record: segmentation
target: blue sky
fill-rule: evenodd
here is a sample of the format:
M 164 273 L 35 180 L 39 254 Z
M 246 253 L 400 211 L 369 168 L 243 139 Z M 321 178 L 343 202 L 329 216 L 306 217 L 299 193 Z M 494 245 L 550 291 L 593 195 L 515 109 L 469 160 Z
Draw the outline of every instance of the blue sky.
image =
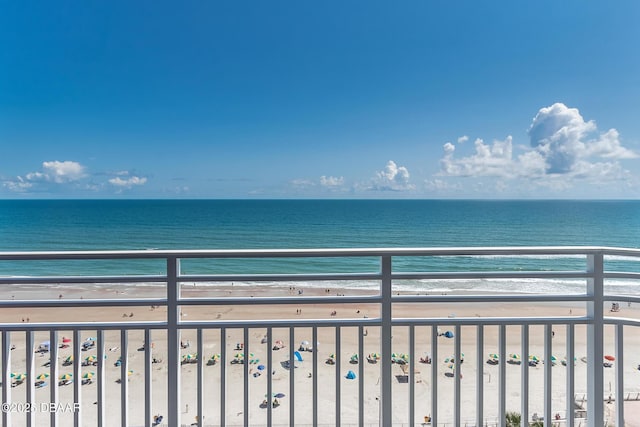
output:
M 420 1 L 393 2 L 281 2 L 137 1 L 83 2 L 2 2 L 0 25 L 0 198 L 638 198 L 640 194 L 640 54 L 639 2 L 551 1 Z

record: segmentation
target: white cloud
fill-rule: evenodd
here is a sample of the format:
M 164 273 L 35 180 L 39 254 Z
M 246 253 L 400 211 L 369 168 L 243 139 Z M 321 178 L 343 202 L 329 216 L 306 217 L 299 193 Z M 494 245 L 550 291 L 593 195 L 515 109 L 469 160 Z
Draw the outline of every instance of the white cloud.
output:
M 3 187 L 13 192 L 25 192 L 34 185 L 30 182 L 26 182 L 22 177 L 18 176 L 14 182 L 9 180 L 3 182 Z
M 134 186 L 140 185 L 144 185 L 147 181 L 146 177 L 131 176 L 127 178 L 123 179 L 119 176 L 108 180 L 109 183 L 117 187 L 122 188 L 130 189 Z
M 344 179 L 341 175 L 341 177 L 325 176 L 324 175 L 320 177 L 320 185 L 324 187 L 330 188 L 334 188 L 342 186 L 344 183 Z
M 43 181 L 61 184 L 80 180 L 86 176 L 85 169 L 80 163 L 72 161 L 50 161 L 42 163 L 42 172 L 31 172 L 26 175 L 26 180 L 33 182 Z
M 458 159 L 454 158 L 455 150 L 455 146 L 450 143 L 445 143 L 444 148 L 445 155 L 440 161 L 442 170 L 445 175 L 470 177 L 473 176 L 490 176 L 509 177 L 513 175 L 514 171 L 512 165 L 512 137 L 508 136 L 504 141 L 495 140 L 491 145 L 485 144 L 482 139 L 476 139 L 474 143 L 475 151 L 473 155 Z
M 392 160 L 390 160 L 383 171 L 377 172 L 372 184 L 368 189 L 372 190 L 387 191 L 404 191 L 413 189 L 415 187 L 409 182 L 410 176 L 408 169 L 403 166 L 399 166 Z
M 79 163 L 74 161 L 46 161 L 42 163 L 41 171 L 30 172 L 22 176 L 18 176 L 12 180 L 7 180 L 3 182 L 2 186 L 6 189 L 13 192 L 25 192 L 38 187 L 45 187 L 49 184 L 63 185 L 65 184 L 76 183 L 86 177 L 85 167 Z
M 457 139 L 458 144 L 462 144 L 468 141 L 469 139 L 470 138 L 466 135 L 463 135 Z
M 637 154 L 621 146 L 617 130 L 613 129 L 601 134 L 597 134 L 597 127 L 593 120 L 585 122 L 577 109 L 568 107 L 561 103 L 556 103 L 549 107 L 541 108 L 533 120 L 529 132 L 531 146 L 544 156 L 548 173 L 571 173 L 579 161 L 594 157 L 614 160 L 636 158 Z
M 517 148 L 521 151 L 515 155 L 512 137 L 508 136 L 505 140 L 494 140 L 490 145 L 478 138 L 474 143 L 474 152 L 465 156 L 456 157 L 456 146 L 449 142 L 443 145 L 444 154 L 440 161 L 441 170 L 438 175 L 452 177 L 491 177 L 501 179 L 500 189 L 507 190 L 506 182 L 510 180 L 524 180 L 535 186 L 562 190 L 571 188 L 576 181 L 586 181 L 592 183 L 611 182 L 630 178 L 630 173 L 622 167 L 619 160 L 639 158 L 638 154 L 622 146 L 617 129 L 612 129 L 600 134 L 594 121 L 585 121 L 577 109 L 568 107 L 558 102 L 548 107 L 541 108 L 535 116 L 529 129 L 530 146 Z

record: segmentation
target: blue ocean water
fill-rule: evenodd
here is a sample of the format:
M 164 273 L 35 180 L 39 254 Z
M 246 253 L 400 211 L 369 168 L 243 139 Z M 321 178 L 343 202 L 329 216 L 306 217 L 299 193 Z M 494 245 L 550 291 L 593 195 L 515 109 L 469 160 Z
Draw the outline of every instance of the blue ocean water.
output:
M 558 245 L 640 247 L 640 201 L 511 201 L 441 200 L 0 200 L 0 251 L 71 250 L 306 248 L 416 247 Z M 485 260 L 466 259 L 459 267 L 460 260 L 441 259 L 418 267 L 431 270 L 464 268 L 485 269 Z M 584 265 L 582 260 L 532 260 L 530 265 L 518 264 L 517 269 L 556 269 Z M 358 264 L 353 260 L 331 260 L 331 271 L 366 270 L 376 262 Z M 32 274 L 69 274 L 69 266 L 34 265 Z M 192 264 L 192 272 L 225 272 L 226 265 L 211 266 Z M 298 264 L 285 262 L 276 268 L 256 263 L 254 271 L 274 272 L 273 268 L 299 269 Z M 6 261 L 0 264 L 0 275 L 26 274 Z M 105 273 L 113 265 L 101 264 L 94 273 Z M 154 273 L 155 266 L 145 266 L 141 272 Z M 413 270 L 416 265 L 407 265 L 406 270 Z M 469 286 L 480 286 L 476 281 Z M 397 267 L 402 269 L 402 259 Z

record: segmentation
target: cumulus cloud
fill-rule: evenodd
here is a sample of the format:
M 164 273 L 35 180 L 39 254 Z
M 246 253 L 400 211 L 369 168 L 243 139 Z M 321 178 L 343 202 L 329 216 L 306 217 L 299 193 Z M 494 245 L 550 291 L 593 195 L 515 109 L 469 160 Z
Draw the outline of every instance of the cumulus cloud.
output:
M 525 179 L 536 185 L 549 188 L 562 189 L 570 188 L 575 180 L 583 180 L 594 182 L 621 180 L 629 177 L 629 172 L 622 167 L 620 160 L 637 158 L 638 154 L 622 146 L 617 129 L 610 129 L 605 132 L 599 132 L 593 120 L 585 121 L 577 109 L 568 107 L 560 102 L 547 107 L 541 108 L 534 118 L 528 130 L 530 141 L 529 146 L 519 147 L 519 153 L 514 153 L 513 138 L 509 136 L 503 140 L 495 140 L 491 143 L 486 143 L 481 139 L 475 139 L 473 153 L 457 157 L 456 146 L 449 142 L 443 145 L 444 154 L 440 161 L 440 176 L 461 177 L 492 177 L 503 180 L 501 185 L 504 189 L 506 180 Z
M 474 141 L 475 152 L 473 155 L 457 159 L 454 156 L 456 148 L 452 143 L 445 143 L 443 148 L 446 155 L 440 160 L 441 168 L 445 175 L 470 177 L 471 176 L 492 176 L 509 177 L 514 173 L 512 165 L 513 161 L 512 156 L 512 137 L 508 136 L 504 141 L 496 140 L 491 144 L 485 144 L 483 140 L 478 138 Z
M 457 142 L 460 144 L 467 142 L 469 139 L 470 138 L 466 135 L 463 135 L 457 139 Z
M 551 106 L 540 109 L 529 128 L 530 143 L 532 147 L 544 157 L 547 171 L 551 173 L 569 173 L 573 171 L 579 162 L 591 157 L 615 160 L 637 158 L 637 154 L 620 145 L 618 130 L 612 129 L 604 133 L 598 133 L 594 120 L 585 121 L 576 108 L 569 108 L 560 102 Z
M 43 162 L 40 170 L 27 173 L 22 176 L 18 176 L 12 179 L 2 181 L 2 188 L 12 192 L 43 192 L 60 193 L 69 191 L 92 192 L 97 192 L 115 187 L 118 192 L 137 186 L 145 185 L 147 178 L 130 174 L 126 171 L 103 173 L 89 174 L 86 167 L 77 161 L 59 161 L 55 160 Z M 106 181 L 93 181 L 97 177 L 101 177 L 105 175 L 111 178 Z
M 410 176 L 408 169 L 403 166 L 398 166 L 393 160 L 389 160 L 384 170 L 377 172 L 369 189 L 373 190 L 388 191 L 401 191 L 410 190 L 415 187 L 409 182 Z
M 74 161 L 44 161 L 40 170 L 28 173 L 23 176 L 18 176 L 13 179 L 3 180 L 2 187 L 13 192 L 26 192 L 33 189 L 51 186 L 51 184 L 60 185 L 79 182 L 87 176 L 85 167 L 79 163 Z
M 344 179 L 341 175 L 341 177 L 325 176 L 324 175 L 320 177 L 320 185 L 324 187 L 330 188 L 334 188 L 342 186 L 344 183 Z
M 41 171 L 28 173 L 26 176 L 26 180 L 33 182 L 42 181 L 51 182 L 59 184 L 77 181 L 85 177 L 86 175 L 84 166 L 77 162 L 71 161 L 48 161 L 43 162 Z

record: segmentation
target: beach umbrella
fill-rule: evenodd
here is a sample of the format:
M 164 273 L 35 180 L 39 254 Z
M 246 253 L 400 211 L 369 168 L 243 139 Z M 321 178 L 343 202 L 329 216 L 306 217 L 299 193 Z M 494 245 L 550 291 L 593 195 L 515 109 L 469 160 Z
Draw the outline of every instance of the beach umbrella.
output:
M 513 360 L 520 360 L 520 355 L 516 353 L 511 353 L 510 356 Z
M 97 357 L 93 355 L 91 355 L 85 358 L 85 362 L 90 363 L 92 363 L 97 360 Z
M 451 331 L 446 331 L 444 334 L 445 337 L 448 338 L 452 338 L 454 337 L 454 333 Z
M 71 338 L 65 337 L 62 338 L 62 343 L 67 344 L 71 343 Z
M 530 355 L 529 358 L 529 360 L 535 362 L 539 362 L 540 360 L 537 356 L 533 355 Z
M 278 393 L 274 395 L 274 397 L 279 398 L 284 398 L 285 396 L 285 394 L 283 393 Z
M 128 376 L 131 376 L 134 372 L 133 370 L 129 370 L 127 373 Z
M 380 358 L 380 354 L 375 352 L 374 353 L 370 353 L 369 357 L 372 359 L 377 360 Z
M 334 359 L 335 359 L 335 353 L 333 353 L 329 355 L 329 358 Z
M 305 340 L 301 342 L 301 346 L 307 346 L 311 343 L 309 341 Z
M 67 374 L 62 374 L 59 378 L 59 379 L 64 381 L 72 379 L 73 375 L 70 373 L 65 373 Z
M 26 374 L 22 373 L 19 373 L 13 377 L 15 381 L 20 382 L 20 381 L 24 381 L 26 378 Z
M 69 356 L 65 359 L 65 362 L 73 362 L 73 355 L 71 355 Z
M 259 365 L 258 364 L 257 369 L 261 371 L 265 369 L 265 366 L 263 365 Z
M 82 377 L 82 378 L 87 379 L 91 379 L 95 374 L 94 372 L 86 372 Z
M 495 353 L 491 353 L 490 355 L 489 353 L 489 358 L 495 359 L 497 360 L 499 359 L 499 355 Z
M 87 341 L 96 341 L 96 338 L 94 337 L 90 337 L 85 340 Z
M 47 373 L 43 373 L 39 374 L 36 378 L 38 380 L 44 380 L 49 377 L 49 374 Z
M 604 358 L 605 359 L 609 361 L 615 361 L 615 357 L 611 355 L 605 355 Z
M 301 352 L 296 351 L 295 350 L 294 355 L 295 360 L 299 361 L 303 361 L 303 359 L 300 353 Z
M 349 370 L 345 377 L 348 379 L 354 379 L 356 378 L 356 374 L 353 371 Z

